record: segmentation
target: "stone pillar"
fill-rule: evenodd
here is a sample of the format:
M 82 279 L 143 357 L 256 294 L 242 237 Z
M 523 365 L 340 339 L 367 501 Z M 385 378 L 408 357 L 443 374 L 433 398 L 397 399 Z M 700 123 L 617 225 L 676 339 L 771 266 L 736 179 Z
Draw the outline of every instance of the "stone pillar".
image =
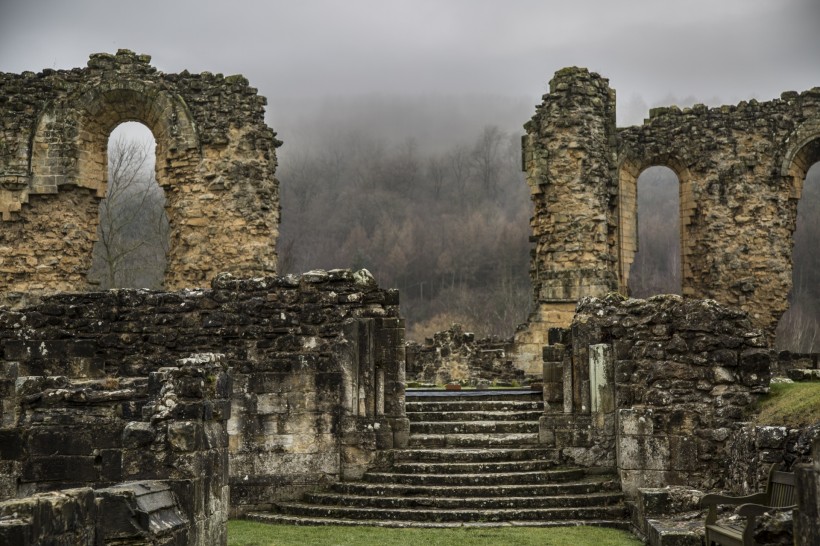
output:
M 534 205 L 534 214 L 531 221 L 533 249 L 530 268 L 534 305 L 526 327 L 516 332 L 516 366 L 531 374 L 540 373 L 540 348 L 547 343 L 549 327 L 569 327 L 578 301 L 583 296 L 601 296 L 618 289 L 617 224 L 615 200 L 617 196 L 615 102 L 615 92 L 609 87 L 608 80 L 585 69 L 572 67 L 558 71 L 550 83 L 550 91 L 525 127 L 527 133 L 522 140 L 522 163 Z
M 406 385 L 405 354 L 405 328 L 403 319 L 377 319 L 377 364 L 384 372 L 384 415 L 388 421 L 392 435 L 390 442 L 393 448 L 401 448 L 406 447 L 409 439 L 409 421 L 406 416 L 405 409 L 405 389 Z
M 123 432 L 122 472 L 124 480 L 162 480 L 171 487 L 179 507 L 191 525 L 187 543 L 194 546 L 226 545 L 229 504 L 228 443 L 226 423 L 230 415 L 231 380 L 224 355 L 202 354 L 177 361 L 179 366 L 162 368 L 149 376 L 149 402 L 143 409 L 143 421 L 128 423 Z
M 615 243 L 616 220 L 613 216 L 612 200 L 616 194 L 614 154 L 616 144 L 615 117 L 615 92 L 609 87 L 607 79 L 581 68 L 566 68 L 557 72 L 550 83 L 550 93 L 545 96 L 534 117 L 525 126 L 527 134 L 524 140 L 524 166 L 535 207 L 532 225 L 535 248 L 531 264 L 531 276 L 537 313 L 540 317 L 554 322 L 553 326 L 569 326 L 577 300 L 585 296 L 602 296 L 617 289 L 617 249 Z
M 796 479 L 798 495 L 797 502 L 798 508 L 794 516 L 794 530 L 796 546 L 811 546 L 820 544 L 820 438 L 816 438 L 814 442 L 812 451 L 813 463 L 809 465 L 804 465 L 796 467 Z

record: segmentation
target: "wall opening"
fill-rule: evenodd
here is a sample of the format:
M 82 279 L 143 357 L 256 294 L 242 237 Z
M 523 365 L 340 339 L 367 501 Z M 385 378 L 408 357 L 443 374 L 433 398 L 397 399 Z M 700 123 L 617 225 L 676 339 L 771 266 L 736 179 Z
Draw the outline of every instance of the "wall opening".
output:
M 797 217 L 793 239 L 792 262 L 792 289 L 789 295 L 789 308 L 780 319 L 776 332 L 776 346 L 778 350 L 786 350 L 798 353 L 813 353 L 820 352 L 820 255 L 817 251 L 817 242 L 820 238 L 820 178 L 820 162 L 816 162 L 808 169 L 797 206 Z
M 150 129 L 139 122 L 126 122 L 118 125 L 109 135 L 107 149 L 107 187 L 105 197 L 100 204 L 97 237 L 93 250 L 92 266 L 88 274 L 88 283 L 102 290 L 112 288 L 162 288 L 166 269 L 169 246 L 169 224 L 165 209 L 165 194 L 156 179 L 156 141 Z
M 681 238 L 680 215 L 681 206 L 680 183 L 677 175 L 671 168 L 660 166 L 653 166 L 644 170 L 637 179 L 637 250 L 629 270 L 628 283 L 628 291 L 631 296 L 643 298 L 659 294 L 682 294 L 681 265 Z

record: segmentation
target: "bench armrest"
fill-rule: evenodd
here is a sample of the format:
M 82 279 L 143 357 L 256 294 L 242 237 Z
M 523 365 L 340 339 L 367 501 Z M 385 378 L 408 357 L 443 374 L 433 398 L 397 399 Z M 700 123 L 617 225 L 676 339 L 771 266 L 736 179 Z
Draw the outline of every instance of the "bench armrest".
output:
M 783 507 L 774 507 L 758 504 L 748 503 L 750 504 L 744 504 L 739 507 L 737 511 L 737 515 L 744 517 L 758 517 L 767 512 L 773 512 L 791 510 L 795 509 L 797 506 L 796 504 L 791 506 Z
M 736 497 L 718 494 L 707 494 L 701 500 L 701 506 L 708 507 L 708 511 L 705 522 L 707 525 L 714 524 L 717 520 L 717 512 L 716 508 L 718 504 L 729 504 L 733 505 L 746 504 L 759 504 L 766 500 L 766 492 L 740 497 Z
M 701 498 L 701 505 L 705 506 L 723 504 L 728 504 L 735 505 L 751 503 L 758 504 L 766 499 L 766 492 L 739 497 L 717 494 L 708 494 Z

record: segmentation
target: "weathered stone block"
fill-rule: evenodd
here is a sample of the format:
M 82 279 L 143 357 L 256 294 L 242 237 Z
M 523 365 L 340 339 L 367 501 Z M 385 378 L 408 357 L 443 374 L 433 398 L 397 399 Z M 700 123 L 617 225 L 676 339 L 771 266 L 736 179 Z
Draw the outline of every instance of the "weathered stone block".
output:
M 661 471 L 670 469 L 670 439 L 663 436 L 621 436 L 618 441 L 618 467 L 627 470 L 638 470 L 643 469 Z
M 620 409 L 618 412 L 618 425 L 620 434 L 628 436 L 637 436 L 652 435 L 654 431 L 654 416 L 652 410 L 640 410 L 634 409 Z
M 124 426 L 122 436 L 123 438 L 122 443 L 125 448 L 137 448 L 149 445 L 154 441 L 156 432 L 154 427 L 150 423 L 144 422 L 130 422 Z
M 168 425 L 166 434 L 171 448 L 177 451 L 194 451 L 202 448 L 203 442 L 203 435 L 202 425 L 198 423 L 189 421 L 176 421 Z

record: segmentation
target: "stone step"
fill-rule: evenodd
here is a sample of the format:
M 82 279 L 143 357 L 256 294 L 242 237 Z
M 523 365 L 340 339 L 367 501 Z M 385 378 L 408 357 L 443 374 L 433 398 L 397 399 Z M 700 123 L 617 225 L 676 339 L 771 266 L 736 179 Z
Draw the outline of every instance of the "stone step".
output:
M 308 493 L 303 499 L 306 504 L 367 508 L 399 509 L 474 510 L 530 509 L 583 507 L 616 505 L 623 501 L 622 492 L 606 492 L 576 495 L 564 495 L 544 497 L 533 496 L 515 497 L 471 497 L 467 498 L 430 496 L 363 496 L 335 493 Z
M 406 400 L 406 412 L 409 419 L 413 413 L 424 412 L 480 411 L 543 411 L 543 402 L 535 400 L 531 401 L 521 400 L 516 401 L 478 400 L 433 401 L 425 402 L 413 402 Z
M 536 410 L 512 411 L 421 411 L 407 413 L 408 419 L 414 422 L 460 421 L 532 421 L 537 422 L 543 414 L 542 410 L 534 409 Z
M 424 422 L 410 421 L 410 434 L 491 434 L 524 433 L 538 433 L 539 426 L 538 421 L 458 421 Z
M 274 524 L 321 526 L 327 525 L 408 528 L 427 528 L 434 529 L 467 527 L 472 528 L 513 527 L 519 526 L 536 527 L 597 526 L 625 530 L 630 530 L 630 524 L 628 520 L 620 517 L 616 519 L 560 520 L 539 521 L 535 520 L 526 521 L 482 522 L 451 522 L 392 520 L 358 520 L 323 517 L 310 517 L 294 516 L 283 514 L 252 512 L 245 517 L 250 520 Z
M 538 445 L 538 433 L 506 433 L 484 434 L 410 434 L 408 442 L 408 447 L 485 447 L 490 448 L 503 446 L 518 447 Z
M 505 401 L 509 402 L 522 401 L 543 401 L 543 390 L 522 389 L 477 391 L 453 391 L 449 392 L 439 391 L 414 391 L 409 389 L 405 391 L 405 398 L 407 403 L 424 402 L 449 401 L 485 401 L 496 402 Z
M 627 519 L 627 514 L 624 505 L 553 508 L 503 509 L 484 510 L 476 509 L 400 509 L 365 508 L 345 506 L 330 506 L 316 505 L 299 502 L 285 502 L 274 504 L 281 513 L 294 516 L 328 518 L 371 521 L 375 520 L 435 522 L 492 522 L 570 520 L 588 520 L 593 519 L 604 520 Z
M 436 448 L 391 450 L 390 455 L 394 462 L 493 462 L 539 460 L 557 460 L 557 454 L 554 449 L 536 448 L 464 448 L 458 449 Z
M 391 472 L 369 472 L 364 475 L 362 480 L 370 483 L 418 485 L 440 485 L 457 486 L 531 484 L 537 484 L 563 482 L 582 479 L 585 475 L 584 469 L 565 469 L 560 470 L 521 472 L 506 472 L 466 474 L 415 474 Z
M 398 473 L 419 474 L 458 474 L 471 473 L 475 474 L 484 473 L 544 471 L 556 468 L 556 463 L 547 459 L 535 460 L 528 460 L 492 462 L 398 462 L 393 464 L 391 470 Z
M 612 476 L 589 476 L 570 482 L 558 483 L 506 485 L 470 485 L 466 486 L 442 485 L 414 485 L 389 483 L 347 482 L 338 482 L 331 485 L 331 490 L 337 493 L 364 496 L 456 496 L 460 498 L 477 497 L 516 497 L 574 495 L 610 492 L 620 492 L 620 483 Z

